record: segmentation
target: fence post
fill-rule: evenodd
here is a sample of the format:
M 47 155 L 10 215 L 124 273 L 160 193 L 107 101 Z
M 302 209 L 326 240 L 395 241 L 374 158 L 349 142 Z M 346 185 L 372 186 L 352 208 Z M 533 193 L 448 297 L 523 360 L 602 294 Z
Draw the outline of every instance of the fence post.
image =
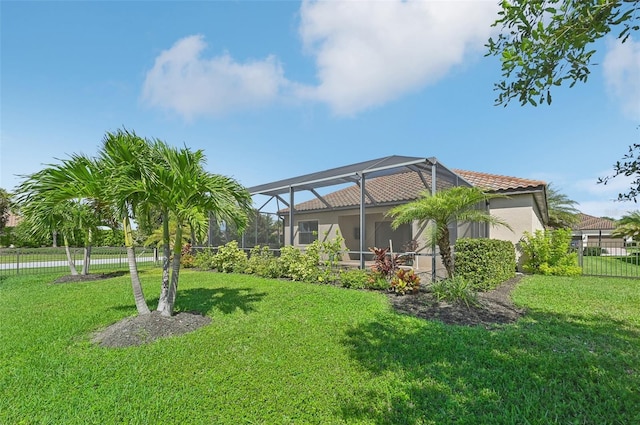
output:
M 582 269 L 584 273 L 583 256 L 584 251 L 583 247 L 583 243 L 582 236 L 579 240 L 578 247 L 578 259 L 579 265 Z
M 20 274 L 19 273 L 20 265 L 19 260 L 20 262 L 20 251 L 18 248 L 16 251 L 16 275 Z

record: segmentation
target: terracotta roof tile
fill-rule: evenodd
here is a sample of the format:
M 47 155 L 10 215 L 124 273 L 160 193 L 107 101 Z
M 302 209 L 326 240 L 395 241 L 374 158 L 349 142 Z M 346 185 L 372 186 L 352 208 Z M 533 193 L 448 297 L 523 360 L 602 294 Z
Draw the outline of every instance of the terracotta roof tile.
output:
M 613 230 L 616 226 L 615 221 L 605 218 L 595 217 L 587 214 L 579 213 L 580 221 L 577 225 L 573 227 L 573 230 Z
M 545 181 L 527 179 L 486 173 L 454 169 L 453 171 L 473 185 L 490 191 L 511 190 L 530 188 L 535 188 L 546 185 Z
M 423 173 L 424 183 L 417 172 L 406 172 L 366 180 L 365 185 L 366 192 L 374 199 L 376 204 L 395 204 L 416 199 L 421 191 L 430 190 L 431 176 Z M 544 181 L 526 179 L 460 170 L 452 170 L 458 175 L 473 185 L 490 191 L 517 190 L 539 188 L 545 185 Z M 335 191 L 323 196 L 326 201 L 335 208 L 356 207 L 360 204 L 360 188 L 356 185 Z M 318 199 L 313 199 L 296 205 L 296 211 L 309 211 L 321 209 L 325 209 L 326 205 Z M 438 189 L 442 189 L 451 184 L 441 180 Z M 366 206 L 372 206 L 371 200 L 366 196 Z

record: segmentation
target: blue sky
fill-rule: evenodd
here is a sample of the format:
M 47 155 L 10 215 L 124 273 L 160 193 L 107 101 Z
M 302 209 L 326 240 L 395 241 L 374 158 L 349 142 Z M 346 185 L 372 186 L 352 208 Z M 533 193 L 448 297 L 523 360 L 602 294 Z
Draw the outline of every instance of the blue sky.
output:
M 617 217 L 638 207 L 633 203 L 612 202 L 618 192 L 628 187 L 628 180 L 618 178 L 606 186 L 596 184 L 597 178 L 612 173 L 612 166 L 640 136 L 640 37 L 637 33 L 622 46 L 613 38 L 598 42 L 596 62 L 588 83 L 554 91 L 552 106 L 494 106 L 493 84 L 500 79 L 500 61 L 484 57 L 486 40 L 492 33 L 498 2 L 342 1 L 321 2 L 269 1 L 198 1 L 38 2 L 0 1 L 1 92 L 0 119 L 1 187 L 10 190 L 26 175 L 72 153 L 95 154 L 106 131 L 125 127 L 143 136 L 206 151 L 208 171 L 235 177 L 246 187 L 388 155 L 436 157 L 447 167 L 544 180 L 580 203 L 579 209 L 591 215 Z

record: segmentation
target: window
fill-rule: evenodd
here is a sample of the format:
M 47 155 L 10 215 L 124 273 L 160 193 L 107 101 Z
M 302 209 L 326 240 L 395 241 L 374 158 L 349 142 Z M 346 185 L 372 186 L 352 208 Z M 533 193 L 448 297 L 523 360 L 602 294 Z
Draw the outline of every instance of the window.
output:
M 310 244 L 316 240 L 318 236 L 318 221 L 298 221 L 298 234 L 299 244 L 304 245 Z

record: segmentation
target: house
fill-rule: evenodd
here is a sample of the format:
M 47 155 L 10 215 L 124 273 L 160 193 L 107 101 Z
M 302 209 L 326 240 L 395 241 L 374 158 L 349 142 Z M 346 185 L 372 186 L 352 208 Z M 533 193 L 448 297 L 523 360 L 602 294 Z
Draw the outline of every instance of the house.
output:
M 626 251 L 627 241 L 623 238 L 612 236 L 612 232 L 616 227 L 615 221 L 607 218 L 597 217 L 582 213 L 579 214 L 580 221 L 572 229 L 572 244 L 576 247 L 582 246 L 583 250 L 588 247 L 597 247 L 606 254 L 615 255 L 626 255 Z
M 434 271 L 437 267 L 438 256 L 427 242 L 425 227 L 417 223 L 403 225 L 393 231 L 390 218 L 386 215 L 391 207 L 417 199 L 420 193 L 426 190 L 432 193 L 457 185 L 477 186 L 494 193 L 504 194 L 505 198 L 492 199 L 487 205 L 481 206 L 510 224 L 513 230 L 472 223 L 460 223 L 450 228 L 452 242 L 461 237 L 486 237 L 511 241 L 517 244 L 525 231 L 532 232 L 544 229 L 544 224 L 548 219 L 545 182 L 534 180 L 447 168 L 435 158 L 421 158 L 392 156 L 249 188 L 251 195 L 261 194 L 276 198 L 288 207 L 278 210 L 284 219 L 285 237 L 288 245 L 304 247 L 318 238 L 334 238 L 337 230 L 344 239 L 344 247 L 350 251 L 346 260 L 359 261 L 363 267 L 370 247 L 390 247 L 395 252 L 413 251 L 417 253 L 417 268 L 427 267 Z M 315 198 L 302 202 L 295 203 L 295 192 L 310 191 Z M 346 186 L 329 193 L 322 195 L 316 189 L 336 185 Z M 285 199 L 284 194 L 289 194 L 289 202 Z

